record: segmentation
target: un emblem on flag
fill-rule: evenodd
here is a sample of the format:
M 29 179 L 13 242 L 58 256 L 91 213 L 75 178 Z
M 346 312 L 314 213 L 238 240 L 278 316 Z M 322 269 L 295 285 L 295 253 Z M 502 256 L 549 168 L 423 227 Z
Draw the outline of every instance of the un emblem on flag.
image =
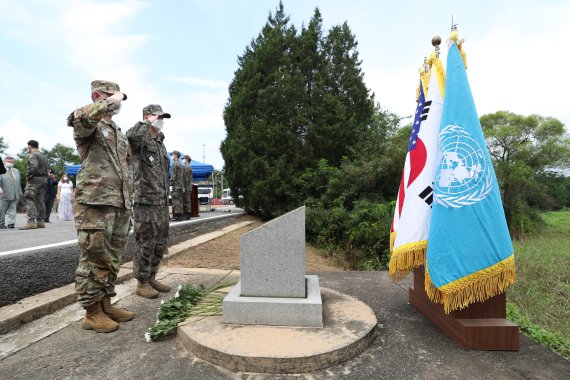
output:
M 484 151 L 475 139 L 462 127 L 455 125 L 448 125 L 440 132 L 439 143 L 441 157 L 435 180 L 434 202 L 443 206 L 458 208 L 474 204 L 484 199 L 491 192 L 492 184 L 491 169 L 485 159 Z

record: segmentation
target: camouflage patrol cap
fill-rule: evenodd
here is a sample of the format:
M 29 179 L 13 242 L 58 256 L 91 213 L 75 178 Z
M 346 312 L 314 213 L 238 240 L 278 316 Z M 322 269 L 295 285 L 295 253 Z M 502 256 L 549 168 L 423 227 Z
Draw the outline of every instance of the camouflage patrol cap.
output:
M 175 150 L 172 152 L 172 154 L 178 156 L 176 157 L 180 158 L 180 154 L 181 155 L 179 151 Z
M 91 92 L 93 93 L 97 91 L 113 94 L 120 91 L 119 85 L 113 82 L 100 80 L 95 80 L 91 82 Z M 123 93 L 123 100 L 127 100 L 127 95 Z
M 143 108 L 143 118 L 145 115 L 154 114 L 160 116 L 158 117 L 167 118 L 171 118 L 171 114 L 163 112 L 162 108 L 160 105 L 156 104 L 150 104 Z

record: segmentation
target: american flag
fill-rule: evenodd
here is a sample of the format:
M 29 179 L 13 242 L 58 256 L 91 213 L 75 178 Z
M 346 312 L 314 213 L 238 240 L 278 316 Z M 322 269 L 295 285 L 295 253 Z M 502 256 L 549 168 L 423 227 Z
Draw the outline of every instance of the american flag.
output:
M 418 135 L 421 127 L 421 122 L 427 119 L 428 114 L 431 101 L 426 102 L 422 85 L 420 85 L 420 94 L 418 100 L 412 128 L 412 131 L 409 142 L 408 151 L 409 152 L 415 149 L 417 144 Z

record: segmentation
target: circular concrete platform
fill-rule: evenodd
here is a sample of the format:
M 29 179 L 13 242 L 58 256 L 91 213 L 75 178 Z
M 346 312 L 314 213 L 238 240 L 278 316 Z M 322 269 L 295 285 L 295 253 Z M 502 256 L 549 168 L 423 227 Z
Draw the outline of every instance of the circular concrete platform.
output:
M 339 292 L 326 288 L 321 288 L 324 328 L 314 328 L 249 325 L 232 325 L 222 323 L 222 317 L 209 317 L 197 320 L 188 320 L 177 328 L 177 338 L 195 355 L 214 364 L 236 371 L 270 373 L 295 373 L 319 370 L 347 360 L 359 354 L 375 339 L 377 332 L 377 320 L 372 309 L 359 300 Z

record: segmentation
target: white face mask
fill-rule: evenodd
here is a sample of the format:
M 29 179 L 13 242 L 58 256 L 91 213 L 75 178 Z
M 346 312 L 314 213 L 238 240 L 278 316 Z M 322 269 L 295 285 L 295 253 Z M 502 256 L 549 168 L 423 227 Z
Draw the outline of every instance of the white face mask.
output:
M 157 119 L 153 121 L 152 120 L 151 125 L 154 127 L 158 130 L 162 130 L 164 124 L 164 120 L 162 119 Z
M 5 167 L 10 169 L 13 168 L 14 164 L 15 163 L 5 163 L 5 165 L 4 163 Z
M 119 103 L 114 110 L 113 110 L 109 112 L 111 115 L 115 115 L 119 114 L 122 106 L 122 103 Z

